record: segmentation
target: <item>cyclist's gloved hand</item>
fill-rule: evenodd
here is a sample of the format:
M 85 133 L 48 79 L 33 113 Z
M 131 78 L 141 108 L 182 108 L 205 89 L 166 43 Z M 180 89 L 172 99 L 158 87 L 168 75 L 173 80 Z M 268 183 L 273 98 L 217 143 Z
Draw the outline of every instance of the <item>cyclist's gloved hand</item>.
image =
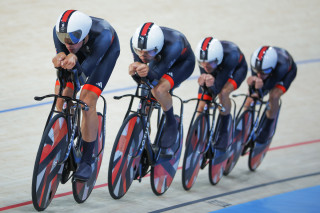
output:
M 52 60 L 52 64 L 53 63 L 55 68 L 57 68 L 61 67 L 61 62 L 66 58 L 66 54 L 63 52 L 58 53 Z
M 68 69 L 69 70 L 74 68 L 78 60 L 77 56 L 75 54 L 71 53 L 67 55 L 63 61 L 61 61 L 61 67 L 65 69 Z

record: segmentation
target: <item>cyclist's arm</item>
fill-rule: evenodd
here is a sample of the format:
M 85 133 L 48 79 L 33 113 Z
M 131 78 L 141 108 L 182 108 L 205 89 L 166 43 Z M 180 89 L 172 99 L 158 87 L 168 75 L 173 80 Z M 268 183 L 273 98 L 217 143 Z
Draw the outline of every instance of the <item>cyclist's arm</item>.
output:
M 99 64 L 109 48 L 111 46 L 112 42 L 112 32 L 109 30 L 106 29 L 102 31 L 100 35 L 96 37 L 94 43 L 92 47 L 91 54 L 83 61 L 81 65 L 83 70 L 87 76 L 91 74 L 92 70 Z
M 156 80 L 160 80 L 161 77 L 168 72 L 168 71 L 173 65 L 180 56 L 183 49 L 183 44 L 180 42 L 176 42 L 171 45 L 166 47 L 162 51 L 160 62 L 155 60 L 149 63 L 149 70 L 148 77 L 151 81 Z
M 227 82 L 228 80 L 232 75 L 237 65 L 238 65 L 239 53 L 235 54 L 227 54 L 224 59 L 221 65 L 217 68 L 219 70 L 215 70 L 216 74 L 215 78 L 214 85 L 210 87 L 210 88 L 214 94 L 214 95 L 218 95 L 221 91 L 223 87 Z

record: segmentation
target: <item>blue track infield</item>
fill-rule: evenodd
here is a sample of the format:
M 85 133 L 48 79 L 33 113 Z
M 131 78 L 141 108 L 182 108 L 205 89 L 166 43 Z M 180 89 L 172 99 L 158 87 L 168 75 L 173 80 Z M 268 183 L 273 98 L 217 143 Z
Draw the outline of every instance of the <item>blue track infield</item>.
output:
M 275 212 L 284 213 L 290 212 L 291 213 L 313 213 L 320 212 L 320 185 L 318 186 L 312 187 L 298 190 L 286 193 L 265 198 L 234 206 L 228 207 L 224 209 L 213 211 L 216 213 L 246 212 L 265 213 Z

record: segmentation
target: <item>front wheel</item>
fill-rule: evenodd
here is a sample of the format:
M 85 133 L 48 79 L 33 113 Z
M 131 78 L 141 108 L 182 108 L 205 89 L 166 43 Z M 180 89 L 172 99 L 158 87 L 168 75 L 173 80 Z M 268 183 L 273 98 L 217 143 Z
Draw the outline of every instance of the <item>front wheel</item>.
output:
M 126 194 L 134 179 L 138 170 L 140 162 L 141 155 L 137 155 L 141 146 L 143 135 L 143 126 L 141 118 L 136 114 L 130 114 L 125 120 L 120 128 L 113 147 L 111 154 L 109 163 L 108 178 L 108 186 L 110 195 L 115 199 L 119 199 Z
M 204 152 L 206 148 L 208 141 L 209 126 L 208 117 L 204 114 L 200 114 L 197 118 L 193 124 L 188 135 L 183 162 L 182 171 L 182 185 L 185 190 L 190 190 L 197 178 L 200 167 L 202 163 Z
M 99 120 L 98 133 L 97 142 L 95 145 L 93 152 L 94 157 L 94 161 L 91 165 L 93 171 L 91 175 L 91 176 L 87 182 L 84 182 L 76 180 L 73 181 L 72 186 L 74 199 L 79 203 L 83 203 L 90 195 L 95 185 L 100 169 L 102 161 L 103 153 L 102 147 L 103 149 L 105 139 L 103 121 L 103 117 L 101 113 L 98 113 L 98 122 Z
M 58 187 L 63 169 L 64 165 L 60 163 L 64 158 L 67 150 L 68 134 L 68 129 L 67 122 L 65 118 L 62 114 L 58 114 L 53 117 L 44 131 L 39 147 L 35 162 L 32 181 L 32 201 L 34 206 L 36 210 L 41 211 L 47 208 L 54 197 Z

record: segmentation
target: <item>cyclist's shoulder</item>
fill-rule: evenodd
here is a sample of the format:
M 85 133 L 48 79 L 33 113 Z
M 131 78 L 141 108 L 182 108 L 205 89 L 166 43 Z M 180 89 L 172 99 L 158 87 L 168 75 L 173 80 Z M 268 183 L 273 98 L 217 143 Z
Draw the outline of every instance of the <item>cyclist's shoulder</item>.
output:
M 185 41 L 186 39 L 185 35 L 179 31 L 171 28 L 165 27 L 161 27 L 162 31 L 164 35 L 164 37 L 165 43 L 172 44 L 181 43 Z
M 237 65 L 241 56 L 242 53 L 241 52 L 237 45 L 232 42 L 228 41 L 221 41 L 221 43 L 223 47 L 223 58 L 222 62 L 220 66 L 222 68 L 233 67 Z
M 290 68 L 294 62 L 293 58 L 290 54 L 286 49 L 277 47 L 272 47 L 276 50 L 277 54 L 277 64 L 275 70 L 278 73 L 286 73 Z
M 92 21 L 92 26 L 90 30 L 90 33 L 93 34 L 99 34 L 106 31 L 109 31 L 113 33 L 115 31 L 114 29 L 109 22 L 101 18 L 93 17 L 91 17 Z

